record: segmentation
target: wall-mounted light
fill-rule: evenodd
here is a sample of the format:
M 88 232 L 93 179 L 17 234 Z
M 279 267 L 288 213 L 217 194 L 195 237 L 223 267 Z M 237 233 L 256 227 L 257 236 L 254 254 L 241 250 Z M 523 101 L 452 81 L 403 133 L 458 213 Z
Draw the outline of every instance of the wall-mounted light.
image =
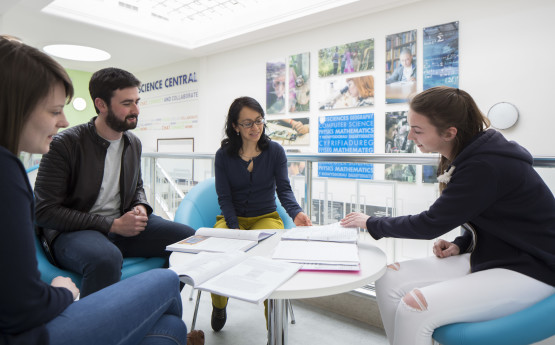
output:
M 490 121 L 492 126 L 498 129 L 507 129 L 513 126 L 517 122 L 519 115 L 518 109 L 513 104 L 506 102 L 501 102 L 493 105 L 489 110 L 487 116 Z

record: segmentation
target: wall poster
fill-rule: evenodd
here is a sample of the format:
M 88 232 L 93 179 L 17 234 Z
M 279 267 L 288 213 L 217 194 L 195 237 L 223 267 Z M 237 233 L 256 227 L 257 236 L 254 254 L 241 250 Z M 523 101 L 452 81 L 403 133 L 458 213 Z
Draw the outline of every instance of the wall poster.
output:
M 328 79 L 320 81 L 320 95 L 324 95 L 324 101 L 319 103 L 319 109 L 322 110 L 335 109 L 350 108 L 370 106 L 374 104 L 374 78 L 371 74 L 366 76 Z
M 323 116 L 319 118 L 318 145 L 318 153 L 374 153 L 374 113 L 361 114 L 333 116 Z M 320 162 L 318 165 L 318 176 L 323 177 L 349 178 L 356 179 L 373 179 L 373 164 L 340 162 Z
M 374 69 L 374 39 L 368 39 L 362 41 L 354 42 L 326 48 L 320 49 L 318 58 L 319 58 L 318 72 L 320 77 L 363 71 L 372 70 Z
M 289 106 L 288 108 L 290 112 L 301 112 L 310 110 L 310 53 L 306 53 L 294 55 L 289 57 L 289 64 L 288 95 Z
M 408 98 L 411 94 L 416 92 L 416 78 L 417 74 L 416 51 L 416 40 L 417 34 L 415 30 L 405 32 L 386 36 L 386 103 L 401 103 L 406 102 Z
M 459 84 L 459 21 L 449 23 L 425 28 L 423 31 L 423 88 L 424 90 L 441 85 L 458 88 Z
M 305 117 L 303 118 L 291 118 L 275 120 L 267 120 L 266 129 L 267 127 L 266 133 L 272 140 L 277 142 L 284 146 L 301 145 L 309 145 L 310 143 L 309 131 L 310 127 L 309 121 L 309 117 Z
M 386 115 L 385 142 L 385 153 L 416 153 L 416 146 L 413 141 L 408 139 L 408 136 L 410 129 L 407 119 L 407 111 L 400 111 L 396 112 L 387 112 Z M 414 182 L 416 177 L 416 165 L 398 164 L 385 164 L 385 174 L 384 178 L 387 180 Z
M 268 62 L 266 64 L 266 114 L 285 114 L 285 59 Z

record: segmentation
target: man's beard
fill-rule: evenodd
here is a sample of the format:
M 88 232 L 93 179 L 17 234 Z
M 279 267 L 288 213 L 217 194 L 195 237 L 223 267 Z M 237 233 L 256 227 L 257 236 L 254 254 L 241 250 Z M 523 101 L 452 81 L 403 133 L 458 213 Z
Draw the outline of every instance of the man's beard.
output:
M 107 115 L 106 120 L 107 125 L 113 130 L 119 132 L 123 132 L 130 129 L 135 129 L 137 125 L 137 121 L 136 121 L 132 123 L 127 123 L 127 119 L 135 117 L 136 118 L 139 116 L 135 115 L 130 115 L 126 116 L 124 120 L 119 120 L 112 111 L 110 106 L 109 106 Z

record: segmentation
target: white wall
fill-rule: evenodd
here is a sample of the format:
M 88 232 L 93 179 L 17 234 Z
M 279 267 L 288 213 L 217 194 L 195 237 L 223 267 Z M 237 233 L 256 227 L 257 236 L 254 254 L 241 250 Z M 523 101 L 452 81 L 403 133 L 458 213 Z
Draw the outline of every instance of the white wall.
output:
M 484 113 L 495 103 L 502 101 L 514 103 L 520 111 L 520 119 L 514 127 L 503 132 L 508 138 L 518 141 L 536 155 L 554 155 L 552 128 L 554 111 L 550 101 L 555 97 L 555 68 L 550 65 L 555 51 L 555 23 L 552 18 L 555 11 L 555 0 L 488 0 L 426 0 L 392 10 L 363 16 L 356 19 L 324 26 L 320 28 L 258 44 L 202 58 L 198 62 L 199 90 L 200 96 L 198 128 L 182 135 L 195 136 L 195 152 L 213 152 L 218 148 L 228 107 L 234 98 L 245 95 L 252 96 L 265 105 L 265 63 L 269 60 L 309 51 L 311 55 L 311 74 L 312 90 L 316 90 L 317 76 L 317 53 L 319 49 L 370 38 L 375 39 L 375 107 L 361 108 L 359 112 L 375 112 L 376 137 L 375 152 L 383 152 L 383 134 L 385 111 L 406 110 L 406 105 L 385 105 L 385 37 L 391 34 L 416 29 L 418 33 L 417 60 L 419 64 L 419 90 L 422 90 L 422 28 L 454 21 L 460 22 L 460 88 L 471 93 Z M 351 110 L 337 111 L 317 111 L 318 94 L 312 94 L 311 109 L 311 147 L 296 147 L 307 152 L 317 152 L 317 116 L 355 113 Z M 192 64 L 187 60 L 184 65 Z M 167 71 L 167 66 L 160 69 Z

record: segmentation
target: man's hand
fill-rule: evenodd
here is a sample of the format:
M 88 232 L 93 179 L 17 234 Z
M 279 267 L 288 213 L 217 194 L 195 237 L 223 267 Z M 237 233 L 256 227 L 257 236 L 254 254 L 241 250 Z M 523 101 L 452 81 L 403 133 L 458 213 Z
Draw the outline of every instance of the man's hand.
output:
M 146 207 L 144 205 L 140 204 L 138 204 L 132 209 L 134 210 L 139 213 L 136 213 L 143 216 L 148 216 Z
M 312 223 L 308 216 L 303 212 L 299 212 L 296 216 L 294 220 L 295 225 L 298 226 L 312 226 Z
M 340 225 L 344 226 L 345 227 L 357 227 L 361 228 L 366 229 L 366 221 L 371 217 L 362 213 L 354 212 L 348 214 L 345 218 L 340 221 Z
M 148 221 L 148 217 L 146 215 L 146 210 L 143 205 L 137 205 L 133 210 L 129 211 L 123 215 L 119 218 L 115 219 L 109 231 L 125 237 L 130 237 L 138 235 L 141 232 L 145 230 Z
M 57 276 L 52 280 L 51 285 L 51 286 L 56 287 L 62 287 L 67 289 L 72 293 L 74 301 L 78 296 L 79 294 L 79 290 L 71 279 L 67 277 Z
M 445 258 L 450 256 L 459 255 L 460 253 L 460 249 L 456 244 L 446 241 L 442 239 L 440 239 L 434 243 L 433 248 L 433 253 L 439 258 Z

